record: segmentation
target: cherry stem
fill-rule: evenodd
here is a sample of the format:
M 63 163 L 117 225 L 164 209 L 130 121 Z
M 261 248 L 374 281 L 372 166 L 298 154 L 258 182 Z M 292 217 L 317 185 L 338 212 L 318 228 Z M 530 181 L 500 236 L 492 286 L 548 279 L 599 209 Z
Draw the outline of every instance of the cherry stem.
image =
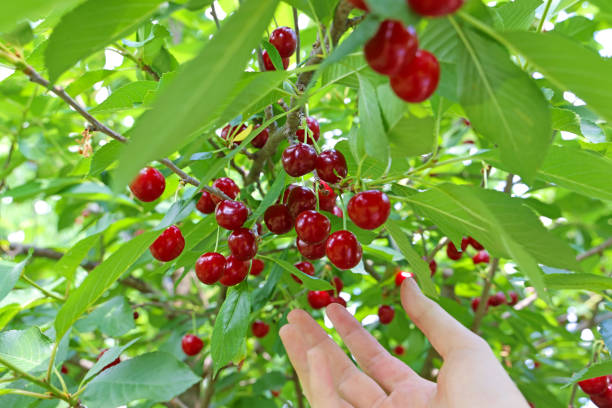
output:
M 215 248 L 214 252 L 216 253 L 218 249 L 219 242 L 220 230 L 220 226 L 218 226 L 217 229 L 216 239 Z

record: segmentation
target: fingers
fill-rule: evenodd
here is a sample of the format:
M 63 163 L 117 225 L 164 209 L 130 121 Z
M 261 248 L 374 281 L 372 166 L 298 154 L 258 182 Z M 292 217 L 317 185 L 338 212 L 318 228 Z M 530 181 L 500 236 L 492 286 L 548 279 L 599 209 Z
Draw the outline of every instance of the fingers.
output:
M 279 333 L 284 346 L 291 362 L 296 371 L 306 397 L 311 402 L 311 392 L 309 377 L 309 366 L 307 358 L 307 353 L 309 348 L 304 341 L 299 329 L 293 325 L 285 325 L 280 329 Z
M 309 399 L 313 408 L 335 408 L 350 407 L 350 405 L 341 400 L 336 390 L 335 384 L 326 357 L 325 353 L 320 347 L 316 347 L 308 351 L 307 356 L 308 369 L 310 373 L 310 386 L 312 390 L 316 390 Z
M 444 358 L 457 349 L 464 349 L 468 348 L 481 350 L 488 348 L 485 342 L 479 337 L 461 324 L 451 316 L 436 303 L 425 296 L 422 293 L 413 279 L 406 279 L 402 285 L 401 290 L 401 296 L 402 304 L 406 312 L 411 319 L 430 341 L 433 346 L 440 354 Z

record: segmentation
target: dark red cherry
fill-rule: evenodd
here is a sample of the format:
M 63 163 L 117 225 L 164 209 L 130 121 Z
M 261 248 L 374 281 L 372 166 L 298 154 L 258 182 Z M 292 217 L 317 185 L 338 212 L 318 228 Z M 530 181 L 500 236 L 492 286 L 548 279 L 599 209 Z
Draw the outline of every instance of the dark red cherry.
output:
M 270 390 L 271 394 L 275 397 L 279 397 L 281 393 L 281 391 L 277 390 Z
M 464 0 L 407 0 L 407 2 L 416 13 L 428 17 L 439 17 L 454 13 L 456 11 L 464 4 Z
M 282 58 L 288 58 L 292 56 L 295 52 L 297 47 L 297 36 L 294 30 L 289 27 L 280 27 L 275 29 L 270 36 L 269 42 L 277 49 L 279 53 Z
M 331 283 L 332 285 L 335 289 L 334 290 L 330 290 L 330 295 L 339 294 L 342 290 L 344 288 L 344 284 L 342 280 L 338 277 L 336 276 L 332 279 Z
M 609 385 L 606 391 L 603 393 L 599 395 L 592 395 L 590 396 L 592 403 L 593 403 L 599 408 L 612 408 L 612 385 Z
M 238 228 L 231 233 L 228 239 L 228 248 L 235 257 L 243 261 L 251 260 L 257 253 L 258 247 L 257 238 L 251 230 L 244 228 Z
M 324 291 L 309 291 L 307 295 L 308 302 L 313 309 L 320 309 L 325 307 L 329 305 L 331 301 L 331 298 L 328 292 Z
M 318 191 L 319 204 L 319 208 L 324 211 L 332 213 L 334 208 L 337 196 L 333 189 L 323 181 L 321 181 Z
M 366 11 L 369 11 L 369 9 L 367 5 L 364 0 L 349 0 L 349 2 L 353 4 L 356 8 Z
M 264 67 L 265 71 L 276 71 L 276 68 L 273 63 L 271 58 L 266 50 L 264 50 L 262 54 L 263 61 L 264 63 Z M 282 63 L 285 70 L 288 68 L 290 62 L 289 58 L 282 58 Z
M 334 206 L 334 209 L 333 207 L 332 212 L 336 217 L 343 218 L 344 215 L 342 209 L 338 206 Z
M 263 227 L 261 223 L 257 222 L 255 225 L 255 230 L 258 236 L 262 236 L 263 234 Z
M 306 261 L 302 261 L 295 264 L 294 265 L 296 268 L 305 274 L 312 276 L 316 275 L 315 274 L 315 270 L 313 265 L 309 262 Z M 291 274 L 291 276 L 297 283 L 301 284 L 304 282 L 294 274 Z
M 480 298 L 474 298 L 471 303 L 471 307 L 474 312 L 476 312 L 480 304 Z
M 435 260 L 432 260 L 428 263 L 431 274 L 431 276 L 434 276 L 437 270 L 437 264 Z M 423 257 L 423 260 L 427 261 L 427 257 Z
M 226 258 L 222 255 L 218 253 L 213 253 L 209 252 L 200 256 L 195 265 L 195 271 L 198 278 L 203 284 L 211 285 L 217 282 L 222 276 L 224 272 L 226 263 Z
M 250 273 L 252 276 L 256 276 L 260 275 L 263 270 L 265 266 L 264 262 L 259 259 L 253 259 L 251 263 L 251 266 Z
M 412 273 L 404 271 L 398 270 L 395 275 L 395 283 L 397 287 L 400 287 L 405 279 L 408 278 L 413 278 L 414 276 Z
M 310 210 L 300 213 L 296 220 L 295 227 L 298 238 L 306 243 L 315 244 L 325 241 L 329 236 L 331 229 L 331 224 L 328 218 L 324 215 L 313 210 Z
M 291 177 L 298 177 L 306 175 L 314 170 L 317 156 L 315 149 L 311 146 L 302 143 L 298 143 L 290 146 L 282 153 L 282 163 L 285 170 Z
M 326 253 L 326 240 L 320 243 L 314 244 L 309 244 L 303 241 L 298 238 L 296 241 L 297 248 L 301 255 L 307 259 L 311 260 L 315 260 L 320 259 L 324 257 Z
M 341 305 L 346 308 L 347 307 L 347 303 L 346 302 L 343 298 L 339 296 L 335 297 L 334 296 L 330 296 L 330 304 L 332 303 L 336 303 Z
M 609 382 L 608 376 L 603 376 L 581 381 L 577 383 L 585 393 L 589 395 L 598 395 L 604 393 L 607 389 Z
M 387 305 L 383 305 L 379 307 L 378 312 L 378 316 L 381 324 L 386 324 L 384 325 L 391 323 L 394 317 L 395 313 L 394 309 L 391 306 Z
M 345 230 L 341 230 L 331 234 L 326 243 L 326 254 L 329 260 L 339 269 L 344 270 L 351 269 L 358 265 L 362 257 L 362 249 L 361 245 L 353 233 Z
M 362 192 L 352 197 L 347 206 L 347 211 L 350 218 L 357 226 L 363 229 L 370 230 L 377 228 L 385 223 L 390 213 L 390 202 L 386 194 L 380 191 L 374 190 Z
M 189 356 L 194 356 L 198 354 L 202 349 L 204 345 L 203 341 L 198 337 L 192 334 L 186 334 L 182 339 L 181 343 L 182 349 L 185 354 Z
M 228 125 L 223 128 L 221 132 L 221 137 L 225 140 L 229 142 L 229 140 L 234 140 L 238 134 L 242 132 L 247 129 L 247 127 L 244 123 L 239 126 L 232 126 L 228 124 Z M 238 141 L 233 143 L 234 146 L 240 145 L 242 141 Z
M 332 149 L 324 151 L 316 158 L 316 168 L 318 177 L 326 182 L 334 184 L 339 182 L 345 178 L 348 172 L 346 160 L 344 156 L 341 152 Z
M 407 102 L 414 103 L 419 103 L 424 101 L 433 95 L 438 86 L 440 78 L 440 65 L 436 57 L 432 54 L 423 50 L 419 50 L 411 63 L 402 65 L 398 73 L 390 78 L 390 83 L 392 88 L 397 96 Z
M 448 245 L 447 243 L 446 251 L 448 258 L 455 261 L 461 259 L 461 258 L 463 254 L 462 252 L 458 251 L 454 243 L 449 241 Z
M 289 184 L 285 189 L 282 200 L 282 204 L 288 204 L 288 199 L 291 192 L 294 188 L 298 187 L 298 185 L 296 184 Z
M 215 213 L 216 221 L 220 227 L 230 230 L 234 230 L 240 228 L 246 222 L 248 215 L 248 209 L 242 202 L 227 200 L 223 200 L 218 205 Z
M 175 226 L 169 226 L 153 243 L 149 249 L 154 258 L 163 262 L 168 262 L 177 258 L 182 252 L 185 246 L 185 241 L 179 228 Z
M 482 263 L 487 263 L 487 265 L 490 261 L 490 256 L 487 251 L 483 250 L 484 251 L 480 251 L 475 255 L 474 255 L 472 259 L 474 264 L 476 265 Z
M 294 220 L 298 215 L 305 211 L 312 210 L 316 209 L 316 197 L 313 191 L 308 188 L 300 186 L 295 186 L 290 192 L 287 205 L 290 213 Z
M 411 27 L 406 27 L 401 21 L 393 20 L 385 20 L 380 25 L 378 31 L 374 37 L 367 42 L 364 50 L 366 60 L 372 69 L 377 72 L 384 75 L 391 76 L 398 74 L 401 68 L 405 64 L 410 64 L 415 57 L 418 50 L 418 40 L 415 30 Z
M 469 244 L 476 250 L 479 251 L 484 250 L 484 246 L 477 241 L 473 238 L 472 237 L 468 237 Z
M 469 239 L 467 237 L 463 237 L 461 243 L 461 251 L 464 252 L 466 251 L 469 245 Z
M 403 346 L 399 345 L 393 349 L 394 354 L 396 354 L 398 356 L 402 356 L 405 352 L 405 348 Z
M 217 189 L 221 191 L 227 195 L 230 199 L 234 200 L 240 193 L 240 189 L 235 182 L 231 178 L 225 177 L 221 177 L 213 182 L 212 187 Z M 218 197 L 213 194 L 211 197 L 216 206 L 219 202 L 223 200 L 219 197 Z
M 517 292 L 513 291 L 511 291 L 510 293 L 509 291 L 510 302 L 509 300 L 508 305 L 512 307 L 518 304 L 519 300 L 519 296 Z
M 138 316 L 140 316 L 138 311 L 134 311 L 133 314 L 133 319 L 136 320 L 140 317 Z
M 260 132 L 251 142 L 251 146 L 258 148 L 263 148 L 267 142 L 267 141 L 269 137 L 269 130 L 270 129 L 266 128 Z M 252 131 L 256 131 L 262 125 L 256 125 Z
M 203 191 L 199 200 L 196 205 L 197 210 L 205 214 L 210 214 L 214 212 L 216 205 L 212 198 L 212 196 L 208 191 Z
M 268 333 L 270 329 L 269 325 L 262 321 L 258 320 L 252 324 L 251 329 L 254 336 L 258 338 L 264 338 Z
M 314 141 L 318 141 L 320 137 L 320 127 L 319 123 L 317 119 L 313 117 L 306 117 L 306 123 L 309 130 L 309 134 L 306 139 L 305 133 L 305 129 L 301 128 L 297 130 L 296 135 L 297 139 L 302 143 L 306 143 L 312 146 L 314 143 L 312 139 L 314 139 Z
M 269 207 L 264 214 L 264 220 L 267 227 L 271 232 L 277 235 L 281 235 L 286 233 L 290 231 L 293 227 L 293 218 L 290 213 L 287 205 L 282 204 L 278 204 Z
M 136 198 L 144 202 L 151 202 L 157 200 L 164 192 L 166 184 L 165 179 L 161 172 L 154 168 L 150 167 L 146 167 L 140 171 L 130 185 L 130 189 Z
M 488 305 L 494 307 L 496 307 L 506 303 L 506 297 L 504 293 L 503 292 L 499 292 L 489 297 L 488 301 Z
M 100 370 L 103 371 L 104 371 L 120 363 L 121 361 L 120 357 L 117 357 L 117 358 L 107 365 Z M 96 361 L 99 361 L 104 354 L 109 350 L 107 349 L 103 349 L 99 354 L 97 357 Z
M 64 365 L 62 365 L 61 368 L 61 370 L 60 370 L 62 374 L 68 374 L 68 368 Z
M 227 259 L 223 275 L 218 282 L 226 286 L 232 286 L 236 285 L 240 283 L 247 277 L 249 269 L 249 263 L 240 260 L 231 254 Z

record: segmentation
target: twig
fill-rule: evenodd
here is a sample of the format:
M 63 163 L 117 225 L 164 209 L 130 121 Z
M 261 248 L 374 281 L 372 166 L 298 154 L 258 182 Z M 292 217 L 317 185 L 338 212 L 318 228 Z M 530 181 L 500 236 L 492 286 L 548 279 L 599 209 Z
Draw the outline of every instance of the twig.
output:
M 446 237 L 444 237 L 444 238 L 440 240 L 438 244 L 431 252 L 427 257 L 426 262 L 429 263 L 431 262 L 437 253 L 438 252 L 446 246 L 450 240 Z
M 296 7 L 293 7 L 293 11 L 294 27 L 296 34 L 297 38 L 296 59 L 296 64 L 299 65 L 300 63 L 300 33 L 299 24 L 298 11 Z
M 297 402 L 297 404 L 298 408 L 304 408 L 304 398 L 302 389 L 296 372 L 295 369 L 292 369 L 292 380 L 294 383 Z
M 217 15 L 215 6 L 215 2 L 213 1 L 211 4 L 211 15 L 212 15 L 217 28 L 218 31 L 220 28 L 220 23 Z
M 612 247 L 612 238 L 609 239 L 603 243 L 577 256 L 576 259 L 579 262 L 594 255 L 598 254 L 602 254 L 604 250 L 610 247 Z
M 208 373 L 207 377 L 208 381 L 208 385 L 205 390 L 204 394 L 201 399 L 201 408 L 209 408 L 213 398 L 215 389 L 215 384 L 218 377 L 214 373 L 214 369 L 211 368 Z M 218 297 L 218 302 L 215 309 L 213 313 L 216 318 L 225 300 L 227 293 L 227 287 L 223 287 Z
M 380 282 L 382 279 L 380 275 L 378 274 L 374 268 L 373 263 L 369 262 L 369 261 L 364 259 L 363 266 L 364 264 L 364 270 L 370 275 L 377 281 Z

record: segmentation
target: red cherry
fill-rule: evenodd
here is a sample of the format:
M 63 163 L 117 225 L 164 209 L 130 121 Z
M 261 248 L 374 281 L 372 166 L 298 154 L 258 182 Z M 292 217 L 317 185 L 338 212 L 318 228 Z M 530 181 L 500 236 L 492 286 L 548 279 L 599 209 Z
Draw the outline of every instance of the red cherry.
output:
M 437 265 L 436 261 L 432 259 L 429 263 L 429 267 L 431 274 L 432 278 L 434 276 L 437 270 Z M 426 260 L 426 257 L 424 257 L 424 260 Z
M 398 74 L 401 68 L 405 64 L 410 64 L 415 57 L 418 49 L 418 41 L 415 30 L 411 27 L 407 28 L 401 21 L 393 20 L 385 20 L 380 25 L 378 31 L 374 37 L 368 41 L 364 49 L 366 60 L 372 69 L 377 72 L 384 75 L 391 76 Z
M 344 287 L 343 281 L 338 277 L 336 276 L 332 279 L 331 283 L 335 290 L 330 290 L 330 295 L 339 294 L 342 290 Z
M 239 126 L 232 126 L 228 124 L 228 125 L 223 128 L 221 132 L 221 138 L 222 138 L 227 141 L 235 139 L 236 136 L 242 132 L 247 129 L 247 127 L 244 123 Z M 240 145 L 242 141 L 238 141 L 233 143 L 234 146 Z
M 519 300 L 519 296 L 517 292 L 511 291 L 510 293 L 509 291 L 510 302 L 509 300 L 508 305 L 512 307 L 518 304 Z
M 333 212 L 337 196 L 333 189 L 323 181 L 321 181 L 318 191 L 319 204 L 319 208 L 324 211 Z
M 345 230 L 334 232 L 328 239 L 326 245 L 326 254 L 328 258 L 338 269 L 345 270 L 354 268 L 361 260 L 363 251 L 361 245 L 353 233 Z
M 428 17 L 439 17 L 453 13 L 459 9 L 463 4 L 465 0 L 407 0 L 407 2 L 416 13 Z
M 215 214 L 218 225 L 229 230 L 234 230 L 240 228 L 246 222 L 248 215 L 248 209 L 242 202 L 226 200 L 222 200 L 218 205 Z
M 302 261 L 295 264 L 294 265 L 297 269 L 304 273 L 308 275 L 313 276 L 315 275 L 315 270 L 313 265 L 309 262 L 305 261 Z M 304 282 L 294 274 L 291 274 L 291 276 L 297 283 L 301 284 Z
M 379 319 L 381 324 L 386 324 L 384 325 L 391 323 L 394 317 L 395 313 L 394 309 L 390 306 L 388 305 L 383 305 L 379 307 L 378 312 Z
M 264 214 L 264 220 L 267 227 L 271 232 L 277 235 L 281 235 L 286 233 L 290 231 L 293 227 L 293 218 L 290 213 L 287 205 L 282 204 L 278 204 L 269 207 Z
M 311 172 L 315 169 L 315 164 L 317 155 L 315 150 L 313 147 L 303 143 L 299 143 L 290 146 L 282 153 L 282 163 L 285 170 L 290 176 L 295 177 L 303 176 Z
M 252 323 L 251 329 L 254 336 L 258 338 L 262 338 L 266 336 L 268 333 L 270 329 L 269 325 L 262 321 L 258 320 Z
M 490 261 L 490 257 L 488 253 L 488 252 L 483 250 L 474 255 L 472 259 L 474 264 L 487 263 L 491 262 Z
M 612 384 L 607 386 L 606 390 L 602 393 L 598 395 L 590 395 L 591 401 L 596 404 L 600 408 L 612 408 Z
M 231 233 L 228 239 L 228 247 L 233 255 L 237 258 L 243 261 L 251 260 L 257 253 L 258 247 L 257 238 L 251 230 L 244 228 L 238 228 Z
M 535 405 L 533 403 L 529 402 L 528 403 L 529 407 L 531 408 L 535 408 Z
M 306 140 L 305 131 L 303 128 L 297 129 L 296 136 L 299 142 L 308 144 L 313 145 L 314 143 L 312 139 L 314 139 L 314 141 L 318 141 L 320 137 L 320 127 L 319 123 L 317 119 L 313 117 L 307 117 L 306 122 L 307 126 L 310 131 Z
M 240 189 L 235 182 L 231 178 L 225 177 L 221 177 L 213 182 L 212 187 L 217 189 L 221 191 L 226 194 L 229 198 L 234 199 L 239 195 Z M 219 203 L 222 199 L 214 195 L 210 195 L 215 205 Z
M 288 203 L 288 199 L 291 192 L 294 188 L 299 187 L 297 184 L 289 184 L 285 189 L 282 200 L 282 204 L 286 204 Z
M 353 4 L 356 8 L 366 11 L 369 11 L 369 9 L 364 0 L 349 0 L 349 2 Z
M 609 382 L 608 376 L 603 376 L 581 381 L 577 383 L 585 393 L 589 395 L 598 395 L 606 392 Z
M 262 54 L 263 61 L 264 63 L 264 67 L 265 71 L 276 71 L 276 68 L 273 63 L 271 58 L 266 50 L 264 50 Z M 285 70 L 288 68 L 290 62 L 289 58 L 282 58 L 282 63 Z
M 297 248 L 301 255 L 307 259 L 314 260 L 320 259 L 324 257 L 326 253 L 326 240 L 320 243 L 314 244 L 309 244 L 303 241 L 298 238 L 296 241 Z
M 215 210 L 216 203 L 213 201 L 212 196 L 209 192 L 203 191 L 199 200 L 196 205 L 197 210 L 205 214 L 212 214 Z
M 292 56 L 295 52 L 297 47 L 297 36 L 294 30 L 289 27 L 280 27 L 275 29 L 270 36 L 269 42 L 277 49 L 279 53 L 282 58 L 288 58 Z
M 396 354 L 398 356 L 402 356 L 405 352 L 405 350 L 403 346 L 399 345 L 393 349 L 394 354 Z
M 309 291 L 307 295 L 308 302 L 313 309 L 320 309 L 325 307 L 329 305 L 331 301 L 330 294 L 325 291 Z
M 232 286 L 236 285 L 240 283 L 247 277 L 249 269 L 249 263 L 240 260 L 231 254 L 227 259 L 223 275 L 218 282 L 226 286 Z
M 281 392 L 278 390 L 272 390 L 270 391 L 273 396 L 275 397 L 279 397 L 279 396 Z
M 226 258 L 222 255 L 218 253 L 213 253 L 209 252 L 200 256 L 195 265 L 195 269 L 196 275 L 201 282 L 208 285 L 211 285 L 217 282 L 223 275 L 226 263 Z
M 368 230 L 372 230 L 377 228 L 385 223 L 390 213 L 390 202 L 386 194 L 380 191 L 374 190 L 362 192 L 352 197 L 348 204 L 347 209 L 350 219 L 360 228 Z
M 185 241 L 179 228 L 175 226 L 169 226 L 153 243 L 149 249 L 154 258 L 163 262 L 168 262 L 177 258 L 182 252 L 185 246 Z
M 448 258 L 455 261 L 461 259 L 461 258 L 463 254 L 462 252 L 458 251 L 454 243 L 449 241 L 448 245 L 447 243 L 446 251 Z
M 463 237 L 461 243 L 461 251 L 464 252 L 466 251 L 469 245 L 469 239 L 467 237 Z
M 488 300 L 488 305 L 494 307 L 496 307 L 506 303 L 506 297 L 504 293 L 502 292 L 498 292 L 490 297 Z
M 413 278 L 414 276 L 412 273 L 400 270 L 396 272 L 395 277 L 395 283 L 397 287 L 400 287 L 405 279 L 409 278 Z
M 101 371 L 104 371 L 114 366 L 118 365 L 121 361 L 120 357 L 117 357 L 117 358 L 107 365 L 103 367 Z M 97 361 L 99 361 L 104 354 L 109 350 L 107 349 L 103 349 L 97 357 Z
M 300 213 L 296 220 L 295 227 L 298 238 L 306 243 L 315 244 L 325 241 L 329 236 L 331 229 L 331 224 L 328 218 L 324 215 L 313 210 L 310 210 Z
M 434 93 L 438 86 L 440 78 L 440 65 L 436 57 L 432 54 L 423 50 L 419 50 L 411 63 L 403 65 L 400 70 L 395 76 L 391 77 L 390 83 L 392 88 L 397 96 L 407 102 L 416 103 L 422 102 L 429 98 Z
M 154 168 L 150 167 L 146 167 L 140 171 L 129 187 L 136 198 L 144 202 L 151 202 L 157 200 L 164 192 L 166 184 L 165 179 L 161 172 Z
M 476 312 L 480 304 L 480 298 L 474 298 L 471 303 L 472 310 L 475 312 Z M 487 304 L 487 308 L 488 310 L 488 306 Z
M 185 354 L 189 356 L 194 356 L 198 354 L 202 349 L 204 344 L 202 340 L 198 337 L 192 334 L 186 334 L 182 339 L 181 343 L 182 349 Z
M 265 266 L 264 262 L 259 259 L 253 259 L 251 263 L 251 268 L 250 273 L 252 276 L 256 276 L 260 275 L 263 270 Z
M 262 236 L 263 234 L 263 227 L 261 223 L 257 222 L 255 225 L 255 229 L 258 236 Z
M 134 311 L 133 314 L 133 319 L 136 320 L 139 318 L 139 313 L 138 311 Z
M 64 365 L 62 365 L 61 368 L 61 370 L 60 370 L 62 374 L 68 374 L 68 368 Z
M 344 215 L 342 209 L 338 206 L 334 206 L 332 212 L 336 217 L 343 218 Z
M 336 303 L 341 305 L 346 308 L 347 306 L 347 304 L 345 300 L 341 297 L 337 296 L 338 297 L 331 296 L 330 299 L 330 304 L 332 303 Z
M 251 146 L 258 148 L 263 148 L 267 142 L 267 141 L 269 137 L 269 130 L 270 129 L 266 128 L 260 132 L 251 142 Z M 256 131 L 262 125 L 256 125 L 252 131 Z
M 308 188 L 300 186 L 295 186 L 291 191 L 288 198 L 288 205 L 289 211 L 293 219 L 297 218 L 302 212 L 310 210 L 314 210 L 316 207 L 316 197 L 313 191 Z
M 346 177 L 347 173 L 348 173 L 346 160 L 344 156 L 341 152 L 332 149 L 324 151 L 316 158 L 316 168 L 319 178 L 327 182 L 334 184 L 339 182 Z
M 469 244 L 476 250 L 479 251 L 484 250 L 484 246 L 477 241 L 473 238 L 472 237 L 468 237 Z

